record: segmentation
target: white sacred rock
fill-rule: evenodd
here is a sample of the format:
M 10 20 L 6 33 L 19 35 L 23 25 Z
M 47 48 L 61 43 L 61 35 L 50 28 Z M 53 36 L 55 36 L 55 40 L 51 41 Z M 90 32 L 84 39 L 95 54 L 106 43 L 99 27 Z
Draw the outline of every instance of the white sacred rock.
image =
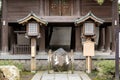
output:
M 3 73 L 6 79 L 7 78 L 9 80 L 20 80 L 20 76 L 19 69 L 18 68 L 14 66 L 8 66 L 10 65 L 6 66 L 0 66 L 0 69 Z

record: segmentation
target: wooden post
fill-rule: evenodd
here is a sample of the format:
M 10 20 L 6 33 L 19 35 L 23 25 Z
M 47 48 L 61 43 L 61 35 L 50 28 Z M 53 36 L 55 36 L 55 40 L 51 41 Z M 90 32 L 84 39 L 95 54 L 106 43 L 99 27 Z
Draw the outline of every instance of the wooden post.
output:
M 119 28 L 120 30 L 119 23 L 119 18 L 118 5 L 118 0 L 113 0 L 112 6 L 113 4 L 112 10 L 113 14 L 112 15 L 112 23 L 113 29 L 111 30 L 116 31 L 116 36 L 114 31 L 113 37 L 114 35 L 114 37 L 111 38 L 114 39 L 114 44 L 115 44 L 115 40 L 116 41 L 116 45 L 113 46 L 115 47 L 116 54 L 115 52 L 115 80 L 119 80 L 119 51 L 120 53 L 119 48 L 119 43 L 120 45 L 119 40 Z M 114 51 L 114 50 L 113 49 L 113 51 Z
M 82 48 L 80 47 L 82 47 L 81 43 L 81 39 L 79 38 L 81 38 L 80 31 L 80 27 L 76 27 L 78 28 L 75 28 L 75 49 L 76 51 L 80 51 Z
M 6 0 L 2 0 L 2 6 L 3 4 L 2 11 L 3 9 L 2 14 L 2 51 L 4 52 L 8 52 L 8 28 L 7 15 L 7 1 Z
M 31 72 L 35 72 L 36 70 L 36 57 L 35 59 L 36 53 L 36 39 L 37 38 L 33 37 L 31 39 Z
M 45 50 L 45 29 L 43 28 L 41 28 L 41 35 L 39 47 L 40 52 L 44 52 Z
M 71 65 L 71 72 L 73 75 L 74 71 L 74 53 L 72 49 L 71 52 L 71 62 L 72 60 Z
M 87 56 L 86 59 L 86 65 L 87 71 L 85 72 L 90 73 L 91 73 L 92 69 L 92 60 L 91 56 Z
M 100 32 L 99 36 L 100 34 L 99 41 L 99 45 L 98 49 L 102 51 L 104 51 L 105 39 L 105 29 L 104 28 L 100 28 Z
M 110 26 L 106 26 L 108 27 L 105 27 L 105 51 L 110 52 Z
M 115 20 L 117 19 L 115 19 L 117 15 L 115 15 L 119 12 L 117 12 L 118 8 L 117 10 L 116 7 L 118 3 L 116 2 L 119 0 L 113 0 L 112 3 L 112 30 L 111 28 L 112 36 L 112 53 L 115 53 L 116 46 L 115 45 L 116 41 L 115 43 L 115 26 L 116 28 L 115 24 Z M 119 16 L 118 17 L 119 19 Z
M 52 67 L 51 59 L 52 57 L 52 52 L 51 48 L 48 52 L 48 74 L 49 74 Z

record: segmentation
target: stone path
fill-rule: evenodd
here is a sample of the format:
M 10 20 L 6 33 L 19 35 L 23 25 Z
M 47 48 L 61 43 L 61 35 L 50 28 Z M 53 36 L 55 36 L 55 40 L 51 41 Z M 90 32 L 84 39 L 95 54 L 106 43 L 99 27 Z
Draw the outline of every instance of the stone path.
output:
M 77 71 L 73 74 L 68 73 L 67 75 L 67 73 L 63 73 L 62 75 L 62 73 L 48 74 L 47 71 L 45 72 L 40 72 L 36 73 L 32 79 L 30 80 L 91 80 L 86 73 Z

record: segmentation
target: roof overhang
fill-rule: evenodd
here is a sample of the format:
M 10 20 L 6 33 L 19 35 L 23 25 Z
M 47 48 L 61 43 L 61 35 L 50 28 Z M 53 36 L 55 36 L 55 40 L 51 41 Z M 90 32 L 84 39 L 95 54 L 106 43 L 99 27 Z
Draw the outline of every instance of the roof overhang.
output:
M 103 22 L 105 21 L 97 17 L 91 12 L 88 13 L 88 14 L 76 20 L 75 21 L 75 25 L 77 25 L 81 24 L 90 19 L 97 23 L 101 24 L 105 23 Z
M 36 14 L 32 12 L 30 13 L 25 17 L 19 20 L 16 21 L 20 24 L 24 24 L 28 23 L 28 21 L 32 19 L 39 23 L 43 25 L 47 25 L 48 23 L 48 22 L 41 18 L 40 18 L 36 15 L 34 15 Z

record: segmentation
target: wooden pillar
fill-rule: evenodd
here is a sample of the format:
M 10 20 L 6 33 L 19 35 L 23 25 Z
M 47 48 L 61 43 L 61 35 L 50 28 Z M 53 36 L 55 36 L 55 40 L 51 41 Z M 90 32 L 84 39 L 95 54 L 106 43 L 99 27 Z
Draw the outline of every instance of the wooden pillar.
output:
M 105 51 L 110 51 L 110 28 L 112 27 L 108 26 L 106 27 L 105 28 Z
M 76 28 L 75 33 L 75 49 L 76 51 L 80 51 L 82 48 L 81 41 L 81 37 L 80 33 L 81 35 L 80 28 L 81 27 L 76 27 L 75 30 Z
M 112 47 L 112 51 L 115 51 L 115 28 L 118 27 L 119 27 L 119 18 L 118 5 L 118 0 L 113 0 L 112 7 L 112 40 L 113 44 Z
M 1 25 L 2 25 L 0 21 L 0 51 L 1 49 L 1 33 L 2 35 Z
M 105 29 L 100 27 L 100 29 L 99 33 L 100 31 L 99 36 L 100 34 L 99 39 L 99 45 L 98 49 L 102 51 L 104 51 L 105 39 Z
M 8 38 L 10 39 L 9 43 L 10 47 L 10 50 L 12 50 L 12 42 L 14 42 L 12 38 L 13 38 L 13 34 L 14 32 L 11 26 L 9 26 L 9 27 L 8 31 L 9 29 L 8 34 Z
M 115 52 L 116 52 L 115 57 L 115 80 L 119 80 L 120 79 L 119 74 L 120 76 L 119 71 L 119 63 L 120 65 L 119 58 L 119 50 L 117 49 L 118 47 L 119 46 L 114 44 L 116 43 L 115 40 L 118 41 L 117 37 L 116 39 L 115 36 L 115 29 L 118 29 L 120 27 L 119 24 L 119 18 L 118 5 L 118 0 L 113 0 L 112 3 L 113 1 L 112 6 L 112 52 Z M 116 46 L 116 47 L 115 48 L 115 46 Z M 116 50 L 117 51 L 115 51 L 115 50 Z
M 31 72 L 35 72 L 36 70 L 36 57 L 35 59 L 36 55 L 36 38 L 32 37 L 31 40 Z
M 8 52 L 8 28 L 7 15 L 7 0 L 2 0 L 2 6 L 3 4 L 2 8 L 3 12 L 2 10 L 2 51 L 4 52 Z
M 14 28 L 15 27 L 11 26 L 10 35 L 11 33 L 10 38 L 10 46 L 11 48 L 10 49 L 13 54 L 14 52 L 13 53 L 14 50 L 14 46 L 16 43 L 16 38 L 14 37 L 16 37 L 14 32 Z
M 41 32 L 41 34 L 40 32 L 41 36 L 39 40 L 40 40 L 39 43 L 39 51 L 45 51 L 45 32 L 44 28 L 40 28 Z M 49 15 L 49 12 L 48 14 L 49 10 L 47 12 L 48 6 L 48 2 L 47 1 L 49 0 L 40 0 L 40 15 L 43 16 L 44 16 L 44 3 L 45 5 L 45 15 Z
M 41 28 L 41 35 L 40 39 L 39 50 L 42 52 L 46 51 L 45 50 L 45 29 L 43 28 Z

